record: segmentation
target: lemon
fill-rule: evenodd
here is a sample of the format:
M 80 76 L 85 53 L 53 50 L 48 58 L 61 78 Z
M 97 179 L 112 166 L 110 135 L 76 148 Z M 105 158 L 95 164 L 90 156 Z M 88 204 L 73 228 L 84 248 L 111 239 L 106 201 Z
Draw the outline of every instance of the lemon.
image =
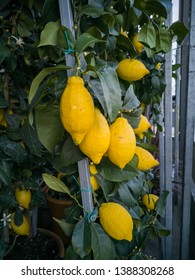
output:
M 155 166 L 159 165 L 159 162 L 155 159 L 151 153 L 144 149 L 140 147 L 136 146 L 135 153 L 138 157 L 138 165 L 137 167 L 138 169 L 143 171 L 148 170 Z
M 100 111 L 99 109 L 95 108 L 94 113 L 94 123 L 91 129 L 85 136 L 81 143 L 80 143 L 79 147 L 84 154 L 86 155 L 96 164 L 100 163 L 101 160 L 103 155 L 104 155 L 108 148 L 110 143 L 110 130 L 107 121 Z
M 153 194 L 145 194 L 142 198 L 142 203 L 148 208 L 146 209 L 153 210 L 155 209 L 155 205 L 158 199 L 158 196 L 157 196 Z
M 144 45 L 138 41 L 138 35 L 139 34 L 135 33 L 132 39 L 132 42 L 134 46 L 138 53 L 141 53 L 143 51 Z
M 117 240 L 126 240 L 131 241 L 132 239 L 133 224 L 133 220 L 130 214 L 124 207 L 117 203 L 113 202 L 107 202 L 109 203 L 105 203 L 101 204 L 99 211 L 100 224 L 101 224 L 104 230 L 108 235 Z
M 89 131 L 93 125 L 94 119 L 94 105 L 93 100 L 88 90 L 85 88 L 83 79 L 77 76 L 73 76 L 68 78 L 67 85 L 61 97 L 60 104 L 60 115 L 61 121 L 64 127 L 70 134 L 72 138 L 76 145 L 79 145 L 85 136 Z
M 111 124 L 110 129 L 110 144 L 107 153 L 108 157 L 110 160 L 112 162 L 120 168 L 123 169 L 128 162 L 130 162 L 134 155 L 135 151 L 136 144 L 136 140 L 134 132 L 131 126 L 126 119 L 122 117 L 119 117 L 115 119 L 115 121 Z
M 140 139 L 143 139 L 144 135 L 143 132 L 147 131 L 147 129 L 151 127 L 151 125 L 148 120 L 145 116 L 141 114 L 140 117 L 140 121 L 138 127 L 134 129 L 134 133 L 138 135 Z
M 117 72 L 118 76 L 122 79 L 128 81 L 136 81 L 142 79 L 145 75 L 149 74 L 149 71 L 142 62 L 136 59 L 123 59 L 118 63 Z
M 159 70 L 161 68 L 161 64 L 162 63 L 158 62 L 155 67 L 156 70 Z
M 30 189 L 26 190 L 27 189 L 23 189 L 19 187 L 17 187 L 15 191 L 15 196 L 18 203 L 23 207 L 27 209 L 29 208 L 29 205 L 31 201 L 31 193 Z
M 16 234 L 21 235 L 29 235 L 30 233 L 30 229 L 29 224 L 25 216 L 23 214 L 23 221 L 21 225 L 19 226 L 16 225 L 14 221 L 15 213 L 12 213 L 11 216 L 11 221 L 10 223 L 11 227 Z
M 89 168 L 90 172 L 90 182 L 92 187 L 94 191 L 98 190 L 100 187 L 97 181 L 97 180 L 94 175 L 98 173 L 98 172 L 95 165 L 94 164 L 90 164 Z

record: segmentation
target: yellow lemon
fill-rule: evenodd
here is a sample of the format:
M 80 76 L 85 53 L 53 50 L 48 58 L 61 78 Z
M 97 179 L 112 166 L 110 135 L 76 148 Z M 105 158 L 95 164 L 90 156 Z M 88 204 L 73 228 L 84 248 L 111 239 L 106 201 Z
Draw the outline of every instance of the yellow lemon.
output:
M 159 70 L 161 68 L 161 64 L 162 63 L 158 62 L 155 67 L 156 70 Z
M 89 131 L 93 125 L 94 119 L 94 105 L 93 100 L 88 90 L 85 88 L 83 79 L 77 76 L 73 76 L 68 79 L 67 85 L 61 97 L 60 104 L 60 113 L 61 121 L 64 127 L 71 135 L 76 145 L 79 145 L 85 136 Z
M 29 235 L 30 233 L 30 227 L 28 222 L 25 216 L 23 214 L 23 221 L 21 225 L 19 226 L 16 225 L 14 221 L 15 213 L 12 213 L 11 216 L 11 220 L 10 225 L 14 232 L 19 235 Z
M 92 163 L 89 167 L 90 173 L 90 182 L 92 187 L 94 191 L 98 190 L 100 187 L 97 181 L 97 180 L 94 175 L 98 173 L 98 172 L 95 165 L 93 164 Z
M 153 210 L 155 209 L 155 205 L 158 199 L 158 196 L 157 196 L 153 194 L 145 194 L 142 198 L 142 203 L 148 208 L 146 209 Z
M 140 121 L 138 127 L 134 129 L 134 133 L 138 135 L 140 139 L 143 139 L 144 135 L 143 132 L 147 131 L 147 129 L 151 127 L 151 125 L 148 120 L 145 116 L 141 114 L 140 117 Z
M 132 39 L 132 42 L 134 46 L 138 53 L 141 53 L 143 51 L 144 45 L 138 41 L 138 35 L 139 34 L 135 33 Z
M 19 187 L 17 187 L 15 191 L 15 196 L 18 203 L 23 207 L 27 209 L 29 208 L 29 205 L 31 201 L 31 193 L 30 189 L 26 190 L 27 189 L 23 189 Z
M 111 124 L 110 129 L 110 144 L 107 153 L 109 159 L 116 165 L 120 168 L 123 169 L 128 162 L 130 162 L 134 155 L 135 151 L 136 144 L 136 140 L 134 132 L 131 126 L 126 119 L 122 117 L 119 117 Z
M 159 162 L 155 159 L 151 153 L 144 149 L 140 147 L 136 146 L 135 153 L 138 157 L 138 165 L 137 167 L 138 169 L 143 171 L 151 169 L 151 168 L 156 166 L 159 165 Z
M 100 111 L 99 109 L 95 108 L 94 115 L 94 123 L 90 131 L 86 134 L 84 138 L 80 144 L 79 147 L 84 154 L 86 155 L 96 164 L 100 163 L 101 160 L 103 155 L 104 155 L 108 148 L 110 143 L 110 130 L 107 121 Z
M 124 207 L 117 203 L 111 202 L 107 202 L 109 203 L 105 203 L 101 204 L 99 211 L 100 224 L 101 224 L 105 232 L 113 238 L 117 240 L 126 240 L 131 241 L 132 239 L 133 224 L 133 220 L 130 214 Z
M 120 61 L 117 68 L 117 73 L 120 78 L 127 81 L 136 81 L 142 79 L 145 75 L 149 74 L 149 71 L 142 62 L 136 59 L 124 59 Z

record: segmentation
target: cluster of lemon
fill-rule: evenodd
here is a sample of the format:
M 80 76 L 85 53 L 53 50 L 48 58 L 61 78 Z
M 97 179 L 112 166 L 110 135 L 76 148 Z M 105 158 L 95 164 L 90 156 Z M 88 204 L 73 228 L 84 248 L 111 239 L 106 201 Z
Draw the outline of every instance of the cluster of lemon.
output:
M 135 154 L 137 155 L 139 160 L 137 168 L 140 170 L 147 170 L 159 164 L 150 152 L 136 145 L 136 135 L 143 140 L 144 134 L 151 125 L 145 116 L 141 114 L 139 125 L 136 129 L 132 128 L 127 119 L 121 116 L 116 118 L 110 126 L 106 119 L 99 109 L 95 107 L 93 100 L 91 95 L 85 86 L 82 78 L 77 76 L 68 77 L 67 85 L 61 97 L 60 106 L 60 113 L 61 121 L 65 129 L 71 135 L 74 142 L 80 149 L 83 153 L 89 157 L 92 163 L 89 167 L 91 175 L 91 184 L 95 192 L 100 187 L 94 175 L 97 174 L 96 165 L 100 163 L 103 156 L 107 156 L 111 162 L 118 166 L 120 169 L 124 169 L 127 164 L 131 161 Z M 122 206 L 117 203 L 111 202 L 101 204 L 99 211 L 100 222 L 105 231 L 114 238 L 119 240 L 126 239 L 130 241 L 132 239 L 133 221 L 129 212 Z M 141 61 L 134 59 L 124 59 L 118 63 L 117 73 L 120 78 L 127 81 L 136 81 L 143 78 L 149 72 Z M 143 203 L 148 206 L 150 201 L 155 202 L 152 198 L 148 200 L 146 198 L 142 199 Z

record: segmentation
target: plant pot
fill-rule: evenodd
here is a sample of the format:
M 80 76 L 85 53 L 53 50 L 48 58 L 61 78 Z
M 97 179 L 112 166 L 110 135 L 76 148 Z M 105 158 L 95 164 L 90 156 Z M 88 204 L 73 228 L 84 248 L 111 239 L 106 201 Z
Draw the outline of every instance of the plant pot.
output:
M 24 236 L 13 236 L 13 240 L 11 245 L 10 247 L 5 254 L 5 255 L 4 259 L 11 260 L 47 260 L 60 259 L 64 258 L 64 245 L 61 239 L 58 235 L 51 231 L 45 229 L 39 228 L 37 229 L 37 233 L 36 235 L 32 237 Z
M 72 200 L 60 200 L 56 198 L 51 196 L 49 193 L 49 188 L 46 188 L 45 192 L 46 196 L 47 205 L 48 205 L 50 215 L 52 219 L 51 220 L 51 230 L 60 236 L 60 237 L 65 245 L 69 245 L 71 241 L 71 237 L 66 236 L 62 229 L 61 228 L 58 224 L 52 217 L 54 217 L 60 220 L 65 218 L 65 209 L 70 206 L 73 202 Z

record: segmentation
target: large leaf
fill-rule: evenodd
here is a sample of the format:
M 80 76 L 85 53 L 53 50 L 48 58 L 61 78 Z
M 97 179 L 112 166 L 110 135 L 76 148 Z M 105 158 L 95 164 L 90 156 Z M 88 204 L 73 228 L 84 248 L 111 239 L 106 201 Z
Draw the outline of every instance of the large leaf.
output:
M 101 226 L 97 223 L 92 223 L 90 224 L 91 230 L 91 238 L 92 242 L 91 246 L 95 260 L 111 260 L 116 259 L 116 254 L 114 245 L 111 239 L 104 231 Z
M 121 34 L 120 33 L 118 37 L 117 35 L 117 43 L 118 47 L 125 51 L 129 51 L 131 54 L 131 58 L 133 58 L 137 56 L 137 52 L 134 47 L 131 40 L 125 36 Z
M 58 1 L 54 0 L 45 0 L 43 5 L 41 5 L 41 6 L 42 10 L 40 19 L 38 21 L 38 25 L 44 25 L 48 22 L 55 21 L 58 19 L 59 19 L 59 6 Z M 41 4 L 43 3 L 42 1 L 39 2 L 42 2 Z
M 91 232 L 90 225 L 86 219 L 84 218 L 83 218 L 76 224 L 72 237 L 72 245 L 75 252 L 82 258 L 89 254 L 91 251 Z
M 53 152 L 55 147 L 59 142 L 62 138 L 64 133 L 64 129 L 63 127 L 60 119 L 59 106 L 58 106 L 54 104 L 48 104 L 47 106 L 43 107 L 37 107 L 35 110 L 35 117 L 36 127 L 38 135 L 40 141 L 46 148 L 48 151 Z
M 127 186 L 126 182 L 122 182 L 118 184 L 120 185 L 119 186 L 118 193 L 121 199 L 121 200 L 128 208 L 132 207 L 132 206 L 137 204 L 137 202 L 129 190 L 128 186 Z
M 134 92 L 133 85 L 130 85 L 126 92 L 126 94 L 124 98 L 123 105 L 122 109 L 129 110 L 131 110 L 139 106 L 140 104 L 140 102 L 136 96 Z
M 103 158 L 103 159 L 99 165 L 97 167 L 99 173 L 106 179 L 110 181 L 117 182 L 121 182 L 133 178 L 137 175 L 137 171 L 134 169 L 133 168 L 130 172 L 128 169 L 130 167 L 125 168 L 122 170 L 117 166 L 111 162 L 110 162 L 108 158 Z
M 61 228 L 65 234 L 67 236 L 71 236 L 73 231 L 75 227 L 75 224 L 67 223 L 66 221 L 57 219 L 58 218 L 53 217 L 53 218 L 58 224 Z
M 145 9 L 146 9 L 152 13 L 156 14 L 165 18 L 167 18 L 168 13 L 171 11 L 172 5 L 172 1 L 170 0 L 148 0 L 150 1 L 146 1 L 146 5 Z
M 160 196 L 158 200 L 157 201 L 155 209 L 158 216 L 159 214 L 162 217 L 164 217 L 165 213 L 166 205 L 166 199 L 169 194 L 169 192 L 167 191 L 163 191 Z
M 82 34 L 78 37 L 78 38 L 76 42 L 76 44 L 75 48 L 78 54 L 80 54 L 86 50 L 86 48 L 90 46 L 90 47 L 94 47 L 94 44 L 98 42 L 104 42 L 104 40 L 102 40 L 93 36 L 90 34 L 86 32 Z
M 158 28 L 157 34 L 156 47 L 156 51 L 158 52 L 162 52 L 166 53 L 170 51 L 171 50 L 172 42 L 172 38 L 171 38 L 169 30 L 165 29 L 161 29 L 163 28 L 159 29 Z
M 17 30 L 20 36 L 23 37 L 27 37 L 31 35 L 32 34 L 31 30 L 33 30 L 35 24 L 34 20 L 30 17 L 26 15 L 21 13 L 19 17 L 18 22 Z
M 53 67 L 49 67 L 44 69 L 36 76 L 32 82 L 31 87 L 29 92 L 29 96 L 28 99 L 30 105 L 32 101 L 35 96 L 38 89 L 40 85 L 47 76 L 57 71 L 63 71 L 69 69 L 69 67 L 65 65 L 60 65 Z
M 189 31 L 183 22 L 180 22 L 178 21 L 174 23 L 170 26 L 170 30 L 174 32 L 174 33 L 177 37 L 177 43 L 180 44 L 181 44 L 184 39 L 189 32 Z
M 85 15 L 89 16 L 93 18 L 97 18 L 98 17 L 104 13 L 103 7 L 99 7 L 91 5 L 84 5 L 80 10 L 78 14 L 79 17 L 83 15 Z
M 47 23 L 44 29 L 42 30 L 40 38 L 40 42 L 38 46 L 38 47 L 49 46 L 57 46 L 59 42 L 58 41 L 58 37 L 60 30 L 61 25 L 60 24 L 60 20 L 55 21 L 57 22 L 51 22 Z M 64 39 L 65 41 L 65 37 L 64 35 Z
M 121 96 L 121 91 L 117 74 L 116 73 L 115 69 L 109 66 L 104 66 L 102 67 L 98 67 L 94 68 L 94 69 L 98 76 L 100 80 L 103 92 L 106 108 L 106 112 L 111 122 L 113 122 L 117 116 L 119 111 L 120 111 L 122 105 Z
M 150 22 L 148 23 L 143 25 L 138 35 L 138 41 L 139 41 L 148 47 L 152 49 L 153 48 L 156 46 L 156 32 L 154 27 L 152 23 Z
M 67 186 L 59 179 L 49 174 L 43 173 L 45 174 L 42 174 L 43 179 L 47 186 L 53 190 L 58 191 L 56 192 L 60 192 L 67 193 L 69 196 L 70 194 L 70 192 Z

